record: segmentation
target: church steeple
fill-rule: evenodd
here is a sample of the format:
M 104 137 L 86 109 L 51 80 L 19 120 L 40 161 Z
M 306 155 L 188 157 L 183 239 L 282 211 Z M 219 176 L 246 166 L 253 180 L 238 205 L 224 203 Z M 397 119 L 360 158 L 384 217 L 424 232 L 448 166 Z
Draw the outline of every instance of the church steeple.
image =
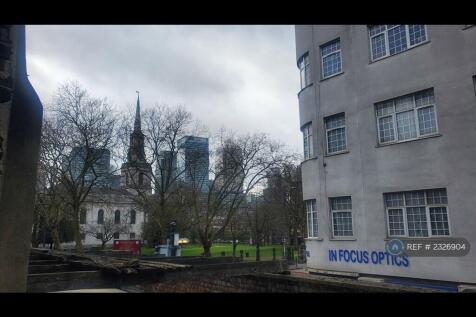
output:
M 139 96 L 139 92 L 137 90 L 137 96 L 136 113 L 135 115 L 134 128 L 130 136 L 130 144 L 128 152 L 128 164 L 146 163 L 145 157 L 144 146 L 144 136 L 141 130 L 140 102 Z
M 151 191 L 151 182 L 152 174 L 151 165 L 147 163 L 144 147 L 144 139 L 145 137 L 141 130 L 140 100 L 138 91 L 136 91 L 138 95 L 137 96 L 136 113 L 134 123 L 134 128 L 130 136 L 130 144 L 128 152 L 127 162 L 123 163 L 121 169 L 121 187 L 128 189 L 135 188 L 136 192 L 138 188 L 148 191 Z
M 135 118 L 134 127 L 134 132 L 139 131 L 140 133 L 141 129 L 141 121 L 140 110 L 140 106 L 139 91 L 136 91 L 137 95 L 137 101 Z

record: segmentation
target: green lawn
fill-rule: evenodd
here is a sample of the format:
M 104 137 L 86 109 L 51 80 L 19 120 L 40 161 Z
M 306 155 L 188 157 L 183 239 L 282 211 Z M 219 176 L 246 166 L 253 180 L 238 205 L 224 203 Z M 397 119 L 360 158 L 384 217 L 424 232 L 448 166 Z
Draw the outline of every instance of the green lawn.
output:
M 282 256 L 283 249 L 282 245 L 266 245 L 264 246 L 260 246 L 260 254 L 261 258 L 266 259 L 271 259 L 273 254 L 271 249 L 276 248 L 276 257 L 279 258 Z M 240 250 L 243 250 L 245 260 L 249 259 L 254 261 L 256 254 L 256 248 L 254 245 L 244 244 L 239 244 L 236 249 L 236 256 L 240 256 Z M 232 244 L 218 243 L 213 244 L 211 250 L 212 256 L 221 256 L 221 252 L 225 251 L 225 256 L 232 256 Z M 203 252 L 203 248 L 198 244 L 190 244 L 182 246 L 181 255 L 184 256 L 200 256 Z M 142 255 L 151 255 L 154 253 L 154 249 L 150 248 L 142 247 L 141 251 Z M 249 255 L 248 259 L 245 256 L 246 251 Z

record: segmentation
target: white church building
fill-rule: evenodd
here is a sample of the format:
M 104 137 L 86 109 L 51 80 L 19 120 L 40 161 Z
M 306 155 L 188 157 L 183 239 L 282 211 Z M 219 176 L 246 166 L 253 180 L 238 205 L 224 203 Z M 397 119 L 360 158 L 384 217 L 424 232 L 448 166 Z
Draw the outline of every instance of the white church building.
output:
M 143 240 L 142 232 L 145 219 L 145 214 L 137 204 L 138 190 L 147 195 L 152 194 L 151 183 L 152 169 L 145 159 L 144 142 L 144 135 L 141 130 L 140 102 L 138 95 L 137 102 L 134 129 L 130 136 L 130 143 L 127 161 L 121 167 L 120 186 L 98 186 L 93 188 L 82 206 L 80 217 L 81 234 L 84 246 L 91 246 L 112 245 L 115 240 Z

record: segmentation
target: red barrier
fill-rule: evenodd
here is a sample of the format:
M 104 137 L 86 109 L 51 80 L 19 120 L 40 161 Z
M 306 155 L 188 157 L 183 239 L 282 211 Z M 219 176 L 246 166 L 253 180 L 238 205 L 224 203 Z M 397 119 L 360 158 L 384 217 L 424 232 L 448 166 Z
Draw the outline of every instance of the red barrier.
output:
M 132 251 L 134 255 L 140 255 L 141 251 L 141 240 L 114 240 L 113 246 L 113 250 L 123 250 Z

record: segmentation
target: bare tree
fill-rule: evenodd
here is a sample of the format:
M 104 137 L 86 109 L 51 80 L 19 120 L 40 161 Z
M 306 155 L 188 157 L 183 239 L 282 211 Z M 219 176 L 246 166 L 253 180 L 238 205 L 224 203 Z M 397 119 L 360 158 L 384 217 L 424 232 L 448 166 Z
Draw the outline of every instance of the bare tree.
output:
M 90 223 L 85 226 L 83 232 L 87 235 L 94 237 L 101 240 L 101 249 L 104 249 L 107 243 L 115 238 L 116 235 L 123 233 L 129 233 L 131 229 L 130 216 L 130 211 L 123 215 L 122 216 L 120 211 L 115 209 L 107 202 L 102 203 L 102 215 L 99 216 L 95 225 Z
M 210 256 L 210 249 L 214 240 L 223 233 L 236 211 L 244 202 L 247 195 L 261 185 L 270 169 L 284 162 L 287 156 L 280 145 L 270 140 L 266 134 L 259 134 L 239 136 L 229 132 L 221 131 L 218 137 L 218 143 L 216 151 L 211 151 L 213 162 L 210 169 L 210 173 L 213 177 L 204 192 L 202 182 L 209 180 L 194 179 L 187 191 L 189 195 L 188 202 L 194 229 L 204 249 L 204 256 Z
M 287 242 L 295 248 L 299 247 L 299 242 L 305 232 L 305 214 L 304 205 L 302 199 L 302 183 L 300 167 L 295 165 L 291 162 L 285 164 L 279 169 L 274 170 L 268 177 L 267 187 L 264 193 L 264 204 L 274 211 L 276 215 L 275 219 L 280 220 L 274 224 L 274 228 L 282 231 Z
M 265 228 L 272 218 L 272 211 L 267 205 L 263 204 L 263 195 L 259 194 L 250 195 L 245 208 L 246 215 L 248 219 L 249 228 L 252 234 L 253 239 L 256 249 L 256 261 L 260 261 L 261 257 L 260 252 L 260 246 L 264 239 Z
M 110 171 L 103 171 L 98 169 L 98 164 L 105 152 L 114 147 L 116 118 L 111 108 L 105 99 L 91 98 L 86 91 L 76 82 L 67 82 L 60 87 L 54 99 L 51 114 L 54 118 L 51 122 L 51 133 L 43 137 L 48 138 L 54 148 L 55 155 L 59 155 L 58 159 L 54 164 L 54 168 L 57 168 L 60 174 L 60 182 L 65 194 L 65 200 L 74 222 L 74 233 L 77 251 L 82 254 L 83 250 L 79 221 L 79 216 L 81 205 L 87 197 L 92 187 L 98 184 Z
M 62 124 L 53 118 L 46 117 L 45 115 L 42 127 L 42 138 L 40 144 L 40 152 L 38 165 L 37 188 L 37 193 L 35 205 L 36 221 L 36 230 L 38 233 L 40 222 L 50 230 L 54 244 L 54 249 L 60 249 L 60 223 L 65 219 L 65 211 L 66 205 L 64 188 L 61 183 L 62 177 L 61 170 L 63 158 L 63 152 L 64 148 L 62 144 L 59 140 L 61 136 L 58 136 L 56 127 Z
M 248 221 L 246 212 L 247 210 L 245 206 L 241 206 L 236 212 L 234 212 L 230 219 L 226 234 L 226 237 L 229 236 L 232 242 L 232 256 L 235 257 L 236 255 L 236 249 L 238 245 L 239 241 L 240 241 L 249 237 L 251 230 Z

